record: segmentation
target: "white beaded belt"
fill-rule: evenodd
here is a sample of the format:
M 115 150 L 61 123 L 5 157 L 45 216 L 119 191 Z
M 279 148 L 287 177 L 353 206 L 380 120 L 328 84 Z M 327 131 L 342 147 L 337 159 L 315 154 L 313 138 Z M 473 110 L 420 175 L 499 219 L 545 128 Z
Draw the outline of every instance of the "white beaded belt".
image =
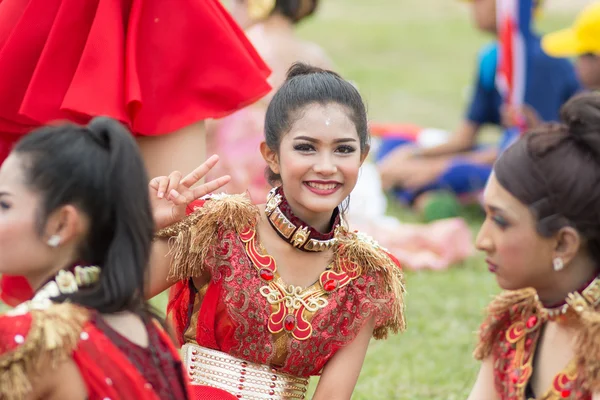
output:
M 182 357 L 193 385 L 206 385 L 224 390 L 236 396 L 240 399 L 257 400 L 273 400 L 304 399 L 307 391 L 308 379 L 296 377 L 292 375 L 284 374 L 269 366 L 248 362 L 219 351 L 202 347 L 194 344 L 189 343 L 182 346 Z

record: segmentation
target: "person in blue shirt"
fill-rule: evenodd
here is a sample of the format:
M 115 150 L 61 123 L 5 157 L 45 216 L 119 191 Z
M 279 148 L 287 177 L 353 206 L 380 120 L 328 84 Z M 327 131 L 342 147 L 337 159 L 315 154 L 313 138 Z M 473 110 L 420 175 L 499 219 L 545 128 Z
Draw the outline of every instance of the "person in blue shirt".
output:
M 502 149 L 514 139 L 508 134 L 516 129 L 507 129 L 497 146 L 482 148 L 476 146 L 478 133 L 484 125 L 489 124 L 510 127 L 509 120 L 503 112 L 503 101 L 496 87 L 496 70 L 498 47 L 496 40 L 480 52 L 472 97 L 462 122 L 447 142 L 436 146 L 424 148 L 402 140 L 384 139 L 377 155 L 378 163 L 384 189 L 391 190 L 401 202 L 412 205 L 431 219 L 454 216 L 457 207 L 445 207 L 448 199 L 456 205 L 456 195 L 461 196 L 478 193 L 484 186 L 491 172 L 492 165 Z M 558 120 L 560 106 L 581 89 L 574 68 L 568 60 L 550 57 L 541 48 L 539 35 L 531 35 L 527 44 L 529 51 L 524 113 L 527 120 L 538 120 L 549 121 Z M 480 30 L 496 35 L 496 0 L 478 0 L 471 2 L 474 21 Z M 533 7 L 541 6 L 538 0 Z

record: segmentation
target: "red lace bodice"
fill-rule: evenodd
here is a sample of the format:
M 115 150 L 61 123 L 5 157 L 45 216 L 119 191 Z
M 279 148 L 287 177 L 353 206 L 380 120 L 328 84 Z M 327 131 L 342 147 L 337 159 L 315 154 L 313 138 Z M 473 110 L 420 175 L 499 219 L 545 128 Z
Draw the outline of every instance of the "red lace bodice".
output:
M 521 304 L 515 304 L 500 314 L 490 315 L 482 325 L 480 330 L 482 342 L 491 344 L 489 356 L 493 357 L 494 369 L 494 382 L 496 391 L 502 400 L 518 400 L 529 399 L 530 391 L 530 382 L 533 372 L 533 364 L 535 353 L 544 321 L 539 315 L 539 310 L 532 302 Z M 551 387 L 544 393 L 536 393 L 536 399 L 545 400 L 592 400 L 591 393 L 584 388 L 584 374 L 576 360 L 572 360 L 563 370 L 554 377 Z
M 260 253 L 251 231 L 247 231 L 242 236 L 230 231 L 221 233 L 219 255 L 206 261 L 206 269 L 211 275 L 210 283 L 197 292 L 190 280 L 181 280 L 172 290 L 168 309 L 175 325 L 179 339 L 183 342 L 195 342 L 202 346 L 218 350 L 248 361 L 277 367 L 279 371 L 301 377 L 306 377 L 319 374 L 329 359 L 340 349 L 350 343 L 370 318 L 375 318 L 376 328 L 385 324 L 390 317 L 391 294 L 383 290 L 382 278 L 376 271 L 358 275 L 344 272 L 334 275 L 324 275 L 322 286 L 316 284 L 306 289 L 296 298 L 303 298 L 303 303 L 299 305 L 301 313 L 296 313 L 295 325 L 283 318 L 285 311 L 281 312 L 280 324 L 276 325 L 279 303 L 275 304 L 285 293 L 287 285 L 271 285 L 278 277 L 267 279 L 272 275 L 265 271 L 269 266 L 268 255 Z M 307 334 L 301 329 L 309 323 L 313 331 Z
M 139 372 L 147 382 L 146 386 L 151 387 L 161 400 L 174 400 L 185 399 L 185 380 L 181 372 L 182 368 L 182 363 L 171 351 L 169 343 L 165 341 L 161 333 L 161 328 L 157 326 L 155 322 L 150 322 L 146 324 L 148 335 L 148 347 L 144 348 L 133 343 L 113 329 L 99 316 L 95 315 L 92 322 L 123 354 Z

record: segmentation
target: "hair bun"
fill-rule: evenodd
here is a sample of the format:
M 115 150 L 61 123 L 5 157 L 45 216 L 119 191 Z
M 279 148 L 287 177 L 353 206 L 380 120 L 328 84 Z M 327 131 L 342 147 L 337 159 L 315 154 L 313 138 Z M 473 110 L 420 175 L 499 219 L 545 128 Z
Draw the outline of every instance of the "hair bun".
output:
M 295 62 L 289 69 L 286 77 L 286 81 L 291 79 L 297 76 L 310 75 L 320 73 L 329 73 L 330 71 L 308 64 L 300 62 Z
M 600 158 L 600 93 L 594 92 L 589 92 L 572 97 L 561 109 L 561 118 L 572 138 L 587 147 L 596 156 Z

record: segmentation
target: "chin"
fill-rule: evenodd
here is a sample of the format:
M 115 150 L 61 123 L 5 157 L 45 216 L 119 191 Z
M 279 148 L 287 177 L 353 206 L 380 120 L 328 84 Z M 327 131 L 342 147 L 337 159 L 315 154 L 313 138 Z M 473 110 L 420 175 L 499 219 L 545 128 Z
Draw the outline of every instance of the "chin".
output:
M 499 287 L 504 290 L 514 291 L 515 290 L 519 290 L 525 288 L 525 286 L 518 282 L 512 280 L 506 279 L 501 276 L 496 275 L 496 280 Z

